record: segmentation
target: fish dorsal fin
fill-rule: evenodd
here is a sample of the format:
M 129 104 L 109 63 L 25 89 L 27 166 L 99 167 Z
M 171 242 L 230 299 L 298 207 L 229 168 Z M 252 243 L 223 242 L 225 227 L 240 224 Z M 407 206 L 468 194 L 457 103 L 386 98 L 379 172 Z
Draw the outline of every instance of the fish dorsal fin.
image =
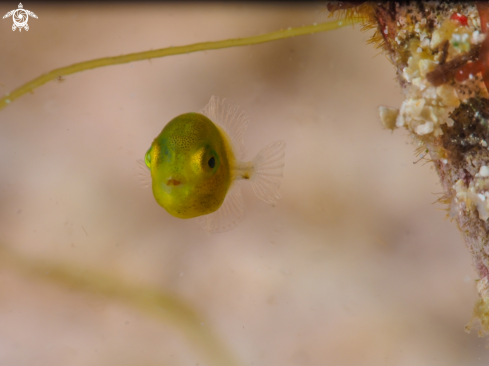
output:
M 147 188 L 151 185 L 152 181 L 151 172 L 150 170 L 145 163 L 145 161 L 141 159 L 138 159 L 137 162 L 138 166 L 138 170 L 137 177 L 139 183 L 142 188 Z
M 265 147 L 264 147 L 252 161 L 253 173 L 250 180 L 253 190 L 257 196 L 259 198 L 265 202 L 274 205 L 281 197 L 278 190 L 280 186 L 283 177 L 284 157 L 285 141 L 277 141 Z
M 243 140 L 243 136 L 248 124 L 248 116 L 236 106 L 231 104 L 225 99 L 219 100 L 217 96 L 212 96 L 208 104 L 199 112 L 209 118 L 210 120 L 223 129 L 230 139 L 235 157 L 239 160 L 243 160 L 245 152 Z
M 245 207 L 244 200 L 241 193 L 240 181 L 235 181 L 229 190 L 220 208 L 214 212 L 210 214 L 198 217 L 197 219 L 199 223 L 207 232 L 212 233 L 224 232 L 232 229 L 245 217 Z

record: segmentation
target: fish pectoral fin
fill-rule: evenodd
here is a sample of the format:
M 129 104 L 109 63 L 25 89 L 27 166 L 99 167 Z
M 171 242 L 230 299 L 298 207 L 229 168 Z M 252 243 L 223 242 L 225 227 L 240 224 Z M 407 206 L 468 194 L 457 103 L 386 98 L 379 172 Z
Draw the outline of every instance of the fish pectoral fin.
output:
M 285 141 L 277 141 L 267 146 L 261 150 L 252 162 L 253 168 L 253 172 L 250 180 L 253 190 L 258 198 L 267 203 L 274 205 L 281 197 L 278 190 L 280 186 L 283 177 Z
M 148 188 L 151 184 L 152 182 L 151 173 L 150 169 L 146 166 L 145 161 L 141 159 L 137 159 L 138 168 L 137 179 L 139 183 L 139 185 L 143 188 Z
M 210 214 L 198 217 L 197 220 L 202 227 L 209 233 L 215 233 L 228 231 L 232 229 L 242 221 L 245 215 L 245 207 L 244 200 L 241 193 L 240 181 L 235 181 L 229 190 L 220 208 L 214 212 Z

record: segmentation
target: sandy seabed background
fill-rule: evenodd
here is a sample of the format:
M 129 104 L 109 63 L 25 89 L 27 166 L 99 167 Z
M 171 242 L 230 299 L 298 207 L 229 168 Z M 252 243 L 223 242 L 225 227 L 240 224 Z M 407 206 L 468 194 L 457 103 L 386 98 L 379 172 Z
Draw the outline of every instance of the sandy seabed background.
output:
M 432 166 L 417 163 L 407 132 L 382 130 L 377 111 L 378 105 L 399 106 L 403 99 L 391 63 L 365 42 L 371 36 L 356 27 L 253 46 L 196 53 L 96 69 L 65 77 L 63 82 L 50 82 L 0 111 L 0 246 L 34 262 L 59 263 L 75 271 L 104 273 L 125 282 L 171 294 L 195 310 L 202 321 L 201 326 L 209 328 L 239 365 L 488 365 L 489 351 L 483 348 L 488 341 L 463 332 L 476 297 L 475 276 L 470 256 L 454 223 L 444 220 L 443 205 L 432 205 L 442 190 Z M 319 3 L 301 5 L 217 4 L 49 4 L 23 3 L 40 18 L 29 18 L 30 31 L 11 32 L 12 18 L 0 21 L 0 90 L 2 94 L 47 71 L 83 60 L 179 45 L 253 35 L 327 20 Z M 0 267 L 0 366 L 82 365 L 214 365 L 175 323 L 162 321 L 119 299 L 68 287 L 45 276 L 5 263 Z M 194 220 L 179 220 L 166 213 L 153 199 L 151 190 L 139 187 L 137 159 L 142 159 L 152 140 L 174 116 L 203 108 L 212 95 L 228 98 L 251 116 L 245 142 L 250 160 L 264 145 L 276 140 L 287 141 L 282 200 L 273 208 L 257 199 L 249 186 L 245 186 L 246 218 L 235 230 L 221 234 L 206 234 Z M 1 15 L 17 7 L 16 3 L 0 3 Z

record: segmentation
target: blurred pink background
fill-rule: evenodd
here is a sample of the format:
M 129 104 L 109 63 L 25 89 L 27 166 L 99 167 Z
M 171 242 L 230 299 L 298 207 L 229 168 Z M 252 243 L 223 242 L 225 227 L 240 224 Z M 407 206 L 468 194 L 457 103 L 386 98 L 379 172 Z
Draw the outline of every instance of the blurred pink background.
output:
M 125 280 L 176 294 L 198 312 L 242 365 L 376 365 L 488 365 L 487 341 L 464 331 L 477 296 L 471 258 L 455 225 L 446 220 L 442 205 L 432 205 L 442 188 L 431 165 L 413 164 L 415 147 L 405 131 L 383 131 L 378 118 L 378 105 L 398 107 L 403 99 L 389 60 L 365 42 L 372 33 L 363 33 L 356 27 L 258 45 L 189 54 L 102 68 L 67 76 L 63 82 L 50 82 L 0 111 L 0 244 L 31 259 L 48 260 L 88 271 L 97 270 Z M 30 31 L 12 32 L 12 18 L 0 21 L 0 93 L 8 92 L 29 80 L 55 68 L 90 59 L 206 41 L 248 36 L 328 20 L 319 3 L 296 5 L 232 3 L 137 4 L 91 3 L 77 5 L 25 3 L 23 7 L 39 15 L 29 19 Z M 0 267 L 0 365 L 18 366 L 71 365 L 211 365 L 182 335 L 178 329 L 119 301 L 67 288 L 39 276 L 29 276 L 11 267 Z M 257 199 L 249 186 L 245 186 L 246 218 L 235 230 L 221 234 L 206 234 L 194 220 L 176 220 L 155 203 L 150 190 L 139 188 L 137 163 L 166 122 L 181 113 L 200 110 L 213 95 L 225 97 L 246 111 L 251 119 L 245 138 L 249 159 L 272 140 L 287 141 L 282 200 L 273 208 Z M 0 3 L 1 15 L 17 7 L 16 3 Z

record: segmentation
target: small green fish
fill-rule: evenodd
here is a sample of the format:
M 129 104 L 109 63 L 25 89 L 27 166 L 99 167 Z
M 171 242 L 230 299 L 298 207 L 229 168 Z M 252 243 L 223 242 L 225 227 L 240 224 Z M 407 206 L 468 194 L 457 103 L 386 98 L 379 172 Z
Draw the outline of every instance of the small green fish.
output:
M 281 141 L 273 143 L 262 149 L 252 161 L 243 163 L 244 149 L 242 137 L 247 125 L 247 116 L 237 108 L 213 96 L 205 108 L 199 113 L 186 113 L 172 119 L 155 139 L 146 154 L 144 162 L 151 174 L 152 190 L 157 203 L 173 216 L 184 219 L 197 217 L 200 224 L 209 232 L 220 232 L 232 229 L 244 216 L 244 204 L 239 183 L 240 180 L 249 180 L 256 195 L 264 201 L 273 205 L 280 199 L 279 188 L 283 175 L 285 142 Z

